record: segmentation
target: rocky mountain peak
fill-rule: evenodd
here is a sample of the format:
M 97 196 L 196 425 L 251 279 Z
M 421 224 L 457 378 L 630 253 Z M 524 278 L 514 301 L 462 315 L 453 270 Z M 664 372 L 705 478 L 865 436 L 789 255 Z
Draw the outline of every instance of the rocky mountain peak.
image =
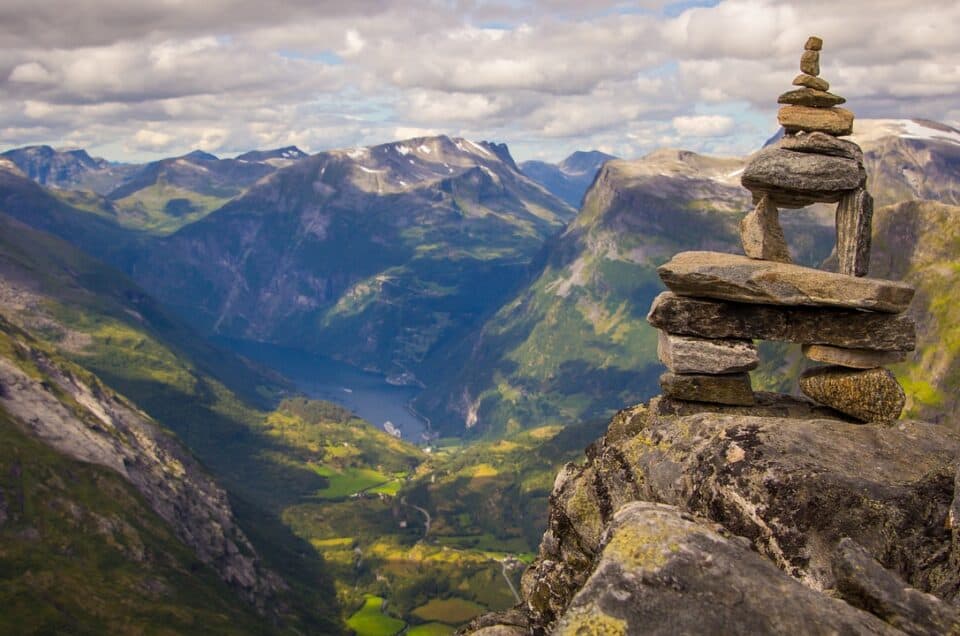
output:
M 195 162 L 200 162 L 217 161 L 218 157 L 215 155 L 198 149 L 190 152 L 180 157 L 182 159 Z
M 238 155 L 235 159 L 239 161 L 270 162 L 268 161 L 295 161 L 309 156 L 295 145 L 269 150 L 254 150 Z

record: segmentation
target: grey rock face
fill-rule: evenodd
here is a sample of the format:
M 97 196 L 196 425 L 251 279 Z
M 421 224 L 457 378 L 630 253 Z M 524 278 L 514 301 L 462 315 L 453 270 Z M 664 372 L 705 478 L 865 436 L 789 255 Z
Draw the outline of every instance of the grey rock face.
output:
M 858 369 L 869 369 L 903 361 L 906 357 L 905 352 L 890 352 L 874 351 L 863 349 L 851 349 L 826 345 L 804 345 L 802 349 L 803 354 L 811 360 L 828 364 Z
M 660 386 L 667 397 L 684 400 L 732 405 L 752 405 L 754 400 L 750 378 L 748 373 L 741 373 L 720 375 L 698 374 L 677 374 L 668 372 L 660 376 Z
M 836 247 L 840 273 L 855 276 L 865 276 L 868 272 L 872 234 L 873 198 L 866 189 L 861 187 L 842 196 L 836 212 L 836 230 L 837 234 Z
M 844 600 L 853 606 L 874 613 L 890 625 L 912 636 L 925 636 L 929 634 L 960 634 L 960 611 L 936 597 L 911 588 L 901 578 L 878 563 L 865 549 L 850 538 L 844 538 L 839 542 L 833 566 L 838 591 Z
M 37 350 L 29 349 L 30 358 L 56 385 L 56 391 L 68 396 L 78 405 L 76 410 L 68 409 L 42 381 L 30 376 L 8 359 L 0 356 L 0 405 L 23 425 L 26 432 L 67 456 L 114 470 L 134 486 L 153 510 L 170 525 L 177 537 L 194 551 L 199 561 L 208 565 L 246 600 L 263 612 L 277 592 L 287 587 L 278 576 L 263 567 L 256 552 L 234 517 L 227 495 L 177 441 L 141 412 L 106 387 L 78 376 L 52 362 Z
M 875 368 L 864 370 L 851 369 L 838 366 L 830 366 L 809 369 L 802 374 L 799 383 L 804 394 L 816 401 L 865 422 L 889 422 L 899 417 L 905 403 L 905 393 L 891 372 L 882 368 Z
M 550 629 L 585 585 L 594 564 L 603 562 L 617 511 L 634 501 L 657 501 L 722 525 L 726 532 L 748 539 L 756 552 L 812 591 L 834 590 L 839 585 L 833 569 L 840 540 L 853 536 L 873 558 L 916 589 L 954 603 L 960 589 L 959 550 L 946 521 L 953 502 L 960 436 L 944 427 L 913 421 L 900 421 L 894 426 L 852 423 L 832 418 L 816 418 L 816 409 L 759 394 L 756 407 L 716 407 L 726 409 L 756 409 L 757 415 L 706 413 L 658 415 L 656 404 L 623 410 L 614 417 L 605 436 L 589 447 L 585 465 L 568 464 L 557 479 L 551 499 L 549 523 L 537 559 L 524 575 L 522 608 L 533 631 Z M 724 633 L 744 633 L 754 611 L 731 619 Z M 600 606 L 606 614 L 625 620 L 614 608 L 633 604 L 630 595 Z M 807 409 L 804 416 L 784 418 L 774 416 L 776 408 Z M 700 619 L 709 620 L 709 608 Z
M 794 633 L 801 624 L 805 634 L 892 634 L 899 633 L 872 615 L 804 587 L 748 548 L 744 540 L 731 535 L 721 526 L 697 518 L 673 506 L 636 501 L 621 508 L 612 519 L 597 567 L 582 589 L 577 593 L 554 633 L 561 636 L 587 634 L 777 634 Z
M 792 262 L 779 220 L 779 214 L 777 208 L 770 201 L 769 196 L 763 196 L 753 211 L 747 214 L 741 221 L 739 227 L 740 238 L 745 254 L 751 258 L 788 263 Z
M 803 73 L 795 78 L 792 83 L 794 85 L 808 87 L 817 90 L 828 91 L 830 87 L 829 82 L 819 77 L 814 76 Z
M 742 173 L 741 183 L 758 198 L 764 194 L 769 195 L 772 203 L 780 207 L 804 207 L 816 202 L 838 202 L 843 193 L 865 184 L 866 174 L 861 163 L 844 157 L 792 151 L 775 145 L 764 149 L 755 154 Z
M 818 108 L 827 108 L 845 103 L 846 99 L 840 96 L 824 91 L 803 87 L 803 88 L 792 90 L 782 94 L 778 98 L 778 103 L 813 107 Z
M 913 286 L 898 282 L 849 276 L 796 265 L 756 260 L 743 256 L 725 253 L 690 251 L 676 254 L 670 261 L 658 268 L 658 274 L 669 289 L 677 294 L 726 300 L 738 302 L 794 306 L 799 305 L 863 309 L 881 312 L 899 313 L 907 308 L 914 294 Z
M 759 362 L 757 347 L 750 340 L 730 339 L 708 339 L 679 335 L 673 335 L 660 330 L 658 345 L 658 357 L 673 373 L 702 373 L 723 374 L 747 371 L 757 368 Z
M 855 143 L 820 132 L 812 132 L 786 136 L 777 142 L 776 146 L 782 149 L 802 153 L 808 153 L 840 157 L 855 161 L 859 164 L 863 164 L 863 153 L 861 148 Z
M 662 292 L 653 302 L 647 319 L 653 326 L 671 333 L 692 335 L 707 338 L 750 338 L 798 343 L 816 343 L 856 349 L 865 349 L 881 351 L 912 351 L 916 344 L 916 326 L 909 316 L 864 312 L 852 310 L 758 305 L 679 296 L 670 292 Z
M 707 412 L 734 415 L 780 418 L 815 419 L 836 419 L 842 421 L 848 421 L 847 417 L 830 408 L 821 406 L 807 399 L 780 393 L 762 392 L 754 392 L 754 405 L 731 405 L 711 404 L 672 399 L 664 396 L 657 396 L 650 401 L 649 406 L 651 413 L 661 416 L 684 416 Z

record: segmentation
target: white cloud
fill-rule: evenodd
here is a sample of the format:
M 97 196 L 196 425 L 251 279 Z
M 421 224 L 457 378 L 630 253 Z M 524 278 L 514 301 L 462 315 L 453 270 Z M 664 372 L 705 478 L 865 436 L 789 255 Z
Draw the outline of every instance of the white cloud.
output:
M 960 3 L 950 1 L 850 0 L 722 0 L 715 6 L 665 11 L 671 1 L 561 0 L 444 3 L 431 0 L 287 0 L 276 3 L 248 0 L 133 2 L 125 0 L 73 0 L 68 11 L 54 3 L 31 0 L 0 0 L 0 129 L 4 143 L 80 143 L 130 156 L 184 152 L 200 146 L 223 153 L 295 143 L 310 151 L 378 142 L 427 130 L 509 142 L 518 155 L 560 157 L 573 150 L 602 146 L 630 157 L 667 143 L 707 151 L 754 147 L 775 131 L 776 95 L 790 88 L 804 39 L 813 32 L 824 37 L 823 74 L 858 116 L 957 118 L 960 99 Z
M 728 135 L 734 129 L 734 121 L 731 117 L 723 115 L 701 115 L 697 116 L 679 116 L 673 118 L 672 125 L 679 134 L 686 137 L 716 137 Z
M 152 130 L 142 129 L 137 131 L 130 143 L 131 149 L 139 150 L 158 151 L 168 150 L 175 138 L 169 134 Z
M 17 65 L 9 75 L 9 81 L 14 82 L 37 84 L 49 84 L 55 81 L 53 75 L 42 65 L 36 62 L 30 62 Z

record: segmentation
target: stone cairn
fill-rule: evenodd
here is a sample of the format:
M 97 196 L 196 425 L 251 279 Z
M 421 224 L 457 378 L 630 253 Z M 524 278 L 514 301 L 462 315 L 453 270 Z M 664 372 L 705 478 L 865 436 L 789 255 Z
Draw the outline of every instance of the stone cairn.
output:
M 748 372 L 760 363 L 754 339 L 800 343 L 807 359 L 828 364 L 806 370 L 800 378 L 800 389 L 810 399 L 864 422 L 890 421 L 899 417 L 906 399 L 902 388 L 885 365 L 900 361 L 915 347 L 915 324 L 904 314 L 915 292 L 904 283 L 866 278 L 869 261 L 873 201 L 867 190 L 862 151 L 855 143 L 838 138 L 851 134 L 854 114 L 837 106 L 846 100 L 829 92 L 829 83 L 819 77 L 820 38 L 810 37 L 806 43 L 794 89 L 780 95 L 778 120 L 787 133 L 782 139 L 757 153 L 743 171 L 742 185 L 753 193 L 755 208 L 740 223 L 740 236 L 745 255 L 696 251 L 677 254 L 657 271 L 669 290 L 655 299 L 647 320 L 659 330 L 659 358 L 670 370 L 659 378 L 665 396 L 677 400 L 743 406 L 756 403 Z M 836 203 L 836 250 L 840 272 L 836 273 L 792 264 L 778 217 L 780 208 L 798 208 L 815 203 Z

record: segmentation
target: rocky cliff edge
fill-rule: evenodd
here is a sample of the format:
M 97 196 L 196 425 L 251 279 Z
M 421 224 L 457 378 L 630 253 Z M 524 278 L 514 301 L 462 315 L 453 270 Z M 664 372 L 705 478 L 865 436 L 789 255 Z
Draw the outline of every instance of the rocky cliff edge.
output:
M 568 464 L 557 476 L 551 497 L 549 521 L 537 559 L 523 576 L 522 603 L 512 611 L 480 617 L 463 632 L 485 636 L 521 634 L 771 634 L 775 633 L 918 634 L 960 633 L 960 503 L 957 466 L 960 437 L 945 426 L 907 420 L 884 424 L 857 424 L 812 403 L 782 395 L 757 394 L 757 404 L 749 407 L 711 407 L 708 413 L 695 403 L 659 398 L 616 414 L 604 436 L 589 447 L 584 464 Z

